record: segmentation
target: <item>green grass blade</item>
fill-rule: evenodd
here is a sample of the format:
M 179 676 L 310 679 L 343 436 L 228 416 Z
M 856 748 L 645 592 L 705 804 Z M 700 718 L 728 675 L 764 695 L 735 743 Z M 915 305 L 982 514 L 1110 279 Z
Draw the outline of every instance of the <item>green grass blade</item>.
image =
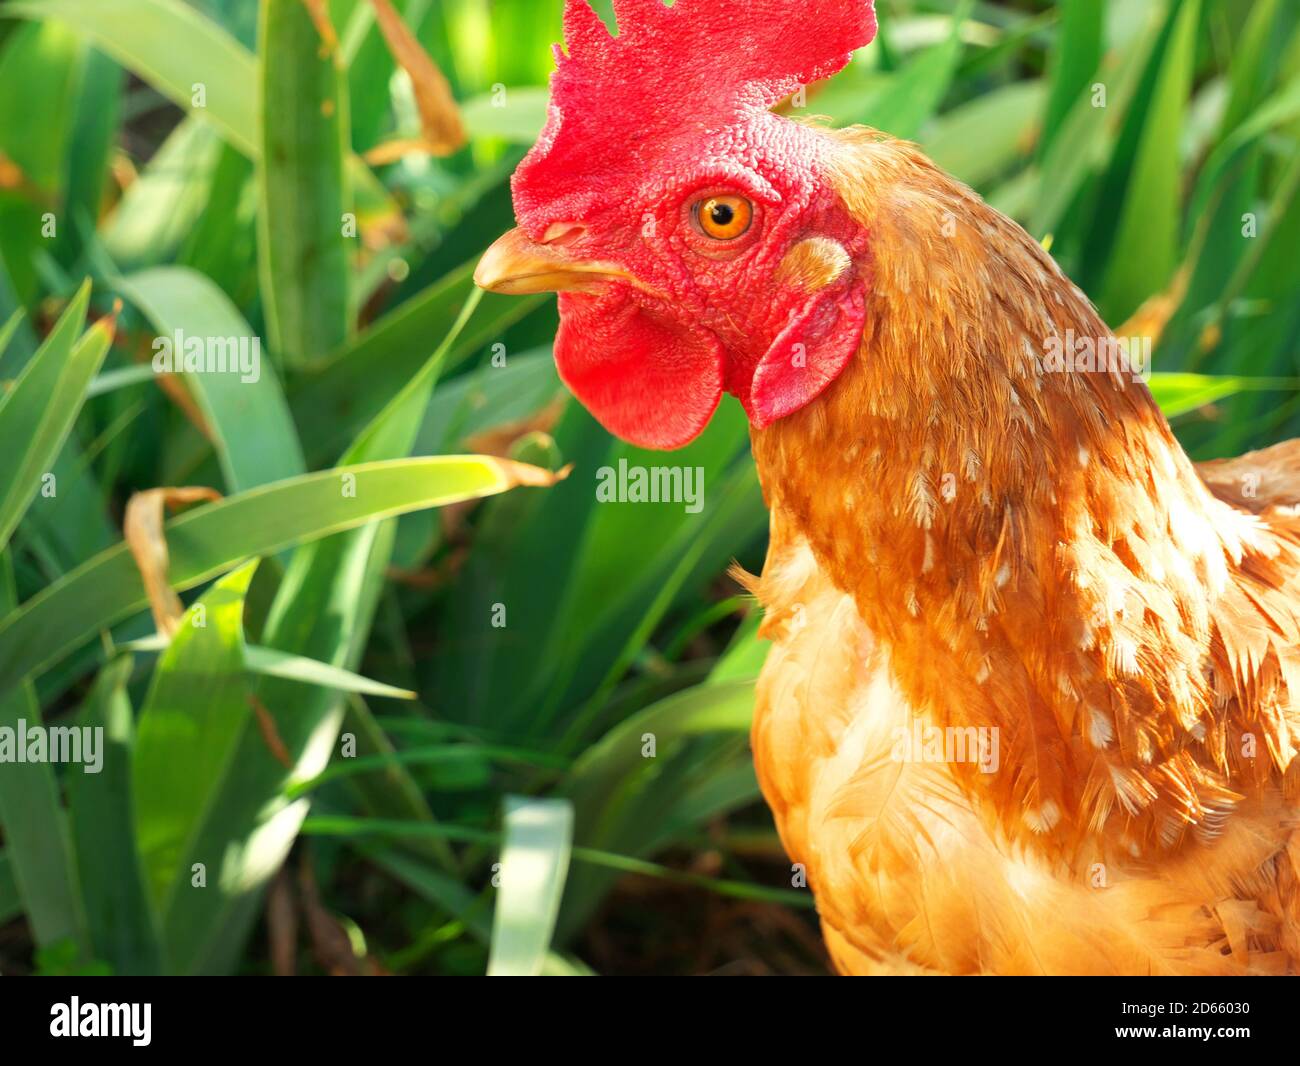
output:
M 173 339 L 179 330 L 187 340 L 215 341 L 234 354 L 242 343 L 250 355 L 258 354 L 251 373 L 206 369 L 184 374 L 181 380 L 188 382 L 216 438 L 216 446 L 229 492 L 236 492 L 304 473 L 305 467 L 299 440 L 272 363 L 260 356 L 260 341 L 226 295 L 204 276 L 187 268 L 166 267 L 149 270 L 119 280 L 118 289 L 144 312 L 161 335 Z
M 1199 219 L 1207 208 L 1210 197 L 1225 174 L 1242 153 L 1260 138 L 1282 127 L 1293 124 L 1300 115 L 1300 77 L 1296 77 L 1276 92 L 1246 119 L 1241 122 L 1215 149 L 1207 160 L 1198 179 L 1190 215 L 1192 221 Z
M 0 401 L 0 454 L 6 457 L 0 468 L 0 548 L 4 547 L 41 486 L 42 475 L 50 472 L 81 408 L 87 390 L 107 352 L 111 338 L 111 325 L 99 323 L 78 341 L 89 297 L 88 282 L 63 314 L 55 328 L 9 392 Z
M 0 181 L 0 231 L 6 272 L 16 299 L 32 310 L 48 285 L 43 268 L 58 273 L 53 255 L 73 227 L 73 219 L 58 213 L 66 173 L 65 164 L 74 122 L 74 103 L 85 66 L 85 47 L 73 29 L 58 23 L 14 23 L 4 18 L 10 8 L 0 7 L 0 27 L 9 31 L 0 50 L 0 156 L 4 161 L 4 179 Z M 13 308 L 5 282 L 0 281 L 0 315 L 7 315 Z M 15 364 L 5 359 L 4 364 L 11 370 Z M 57 232 L 50 233 L 51 220 Z
M 756 680 L 765 662 L 770 643 L 757 635 L 762 618 L 761 612 L 755 609 L 741 626 L 733 638 L 731 643 L 710 672 L 708 681 L 715 684 L 729 681 Z
M 1179 259 L 1181 176 L 1180 143 L 1194 68 L 1199 0 L 1189 0 L 1177 6 L 1170 37 L 1161 58 L 1152 93 L 1135 145 L 1131 173 L 1120 200 L 1118 228 L 1109 255 L 1098 303 L 1107 322 L 1122 322 L 1150 295 L 1162 289 L 1173 274 Z
M 1115 73 L 1105 80 L 1107 107 L 1097 106 L 1091 91 L 1080 94 L 1043 148 L 1039 181 L 1027 212 L 1029 232 L 1040 238 L 1054 232 L 1067 216 L 1067 212 L 1089 177 L 1106 167 L 1113 137 L 1110 125 L 1111 113 L 1125 115 L 1158 40 L 1157 26 L 1136 36 L 1114 59 Z
M 86 393 L 88 399 L 114 392 L 121 389 L 154 382 L 157 376 L 149 364 L 124 366 L 100 373 L 88 386 Z
M 477 291 L 471 279 L 477 256 L 394 310 L 354 338 L 332 356 L 328 366 L 304 375 L 301 386 L 291 391 L 290 402 L 310 463 L 329 461 L 341 452 L 371 420 L 378 416 L 393 395 L 392 381 L 407 381 L 419 372 L 436 340 L 447 336 L 455 320 Z M 516 297 L 485 293 L 462 330 L 453 340 L 442 363 L 445 370 L 451 368 L 540 305 L 544 297 Z M 384 366 L 385 374 L 377 374 L 374 367 Z
M 1045 89 L 1041 81 L 1031 80 L 1018 82 L 990 91 L 935 120 L 922 144 L 934 163 L 966 183 L 978 188 L 1004 174 L 1009 166 L 1022 159 L 1043 102 Z
M 22 913 L 23 907 L 15 877 L 12 861 L 7 853 L 0 851 L 0 924 L 5 924 Z
M 69 470 L 63 450 L 94 375 L 102 363 L 111 343 L 111 326 L 101 323 L 95 325 L 73 348 L 66 368 L 53 389 L 40 398 L 46 406 L 36 435 L 26 446 L 11 453 L 17 462 L 0 481 L 8 490 L 0 507 L 0 545 L 6 543 L 8 537 L 41 489 L 43 478 L 50 476 L 54 494 L 39 496 L 41 502 L 56 510 L 61 501 L 57 495 L 60 470 L 65 474 L 65 492 L 69 481 L 90 485 L 83 471 L 75 467 Z M 57 523 L 58 519 L 43 513 L 36 516 L 46 526 Z M 4 417 L 0 411 L 0 437 L 5 436 Z M 89 503 L 93 509 L 99 502 L 92 498 Z M 29 394 L 23 402 L 31 402 L 33 397 Z
M 35 506 L 27 507 L 23 532 L 27 547 L 39 552 L 48 575 L 57 575 L 106 546 L 114 537 L 107 518 L 104 493 L 96 483 L 96 475 L 89 465 L 89 457 L 83 455 L 74 436 L 69 436 L 47 469 L 38 470 L 41 488 L 54 493 L 37 497 Z M 0 367 L 7 367 L 22 378 L 38 349 L 25 318 L 11 319 L 5 328 L 11 331 L 7 349 L 0 347 Z M 42 422 L 54 429 L 69 412 L 58 408 L 61 403 L 72 409 L 81 405 L 61 391 L 58 397 L 49 396 L 28 406 L 24 414 L 10 413 L 29 428 Z M 0 388 L 0 407 L 5 406 L 5 399 L 16 387 L 16 383 L 1 383 Z M 2 482 L 7 477 L 22 477 L 13 465 L 0 478 Z M 0 263 L 0 303 L 3 303 L 4 269 Z M 26 447 L 37 447 L 37 442 L 21 433 Z M 94 395 L 93 380 L 85 389 L 84 399 Z M 45 371 L 47 378 L 56 368 L 52 363 Z M 67 379 L 67 392 L 71 392 L 72 381 Z
M 421 895 L 461 917 L 471 931 L 478 935 L 476 908 L 482 897 L 469 897 L 463 887 L 441 875 L 424 879 L 416 861 L 362 843 L 368 837 L 408 840 L 434 837 L 491 844 L 500 841 L 502 834 L 476 827 L 336 816 L 313 816 L 302 825 L 305 836 L 347 837 L 358 851 L 389 871 Z M 808 892 L 694 874 L 616 852 L 584 846 L 574 846 L 568 851 L 575 871 L 580 865 L 597 869 L 613 880 L 625 873 L 660 878 L 732 898 L 773 902 L 810 910 L 816 905 Z M 748 797 L 753 799 L 758 794 L 751 770 Z M 542 972 L 550 974 L 555 956 L 552 952 Z
M 592 696 L 621 671 L 644 643 L 650 629 L 678 593 L 709 579 L 743 547 L 760 537 L 766 521 L 751 466 L 733 471 L 746 447 L 748 425 L 739 406 L 725 405 L 698 439 L 672 457 L 672 466 L 701 471 L 705 492 L 693 514 L 682 503 L 653 506 L 599 502 L 594 488 L 599 471 L 662 465 L 664 457 L 615 442 L 582 410 L 573 404 L 554 432 L 559 452 L 576 467 L 572 478 L 544 497 L 520 498 L 518 507 L 486 507 L 473 549 L 444 611 L 444 640 L 436 659 L 439 692 L 466 724 L 485 724 L 489 707 L 494 724 L 515 730 L 517 736 L 559 736 L 590 724 L 591 707 L 599 711 L 603 701 Z M 507 625 L 493 626 L 490 604 L 507 604 Z
M 559 794 L 572 800 L 577 816 L 574 839 L 584 848 L 596 848 L 642 859 L 672 842 L 673 834 L 690 830 L 722 812 L 758 798 L 748 746 L 754 696 L 752 679 L 708 682 L 675 694 L 623 719 L 583 752 L 559 786 Z M 561 943 L 567 940 L 593 912 L 615 879 L 608 870 L 576 870 L 560 921 Z M 722 778 L 729 768 L 738 773 L 739 789 L 719 796 L 705 796 L 700 791 Z M 653 738 L 654 758 L 647 757 L 647 738 Z
M 170 521 L 165 528 L 171 559 L 169 579 L 178 591 L 193 587 L 251 557 L 273 554 L 290 546 L 361 526 L 379 519 L 506 491 L 514 481 L 499 461 L 479 456 L 441 456 L 364 464 L 307 475 L 259 488 L 191 511 Z M 38 674 L 98 633 L 148 606 L 137 568 L 125 544 L 120 544 L 87 561 L 0 620 L 0 694 L 28 674 Z
M 404 700 L 414 700 L 417 694 L 412 691 L 375 681 L 345 669 L 302 656 L 288 654 L 270 648 L 248 647 L 246 659 L 249 669 L 263 676 L 293 681 L 339 692 L 345 692 Z
M 468 932 L 480 942 L 486 943 L 491 935 L 485 897 L 469 892 L 461 882 L 431 867 L 420 859 L 392 848 L 373 847 L 363 843 L 353 843 L 354 848 L 377 867 L 385 871 L 412 890 L 415 894 L 463 922 Z M 543 970 L 543 976 L 589 975 L 590 971 L 582 964 L 553 952 L 549 952 Z M 431 836 L 443 829 L 438 826 L 420 826 L 434 831 Z
M 338 693 L 275 678 L 261 678 L 255 693 L 270 715 L 290 766 L 271 758 L 259 733 L 246 729 L 231 777 L 213 799 L 194 850 L 222 857 L 217 880 L 236 889 L 220 895 L 182 895 L 168 918 L 170 928 L 187 929 L 185 951 L 174 960 L 182 972 L 224 972 L 230 968 L 256 912 L 261 890 L 286 857 L 309 805 L 308 798 L 290 799 L 285 788 L 291 780 L 312 778 L 326 766 L 343 721 L 345 702 Z M 348 669 L 356 665 L 365 646 L 391 551 L 395 523 L 376 522 L 347 535 L 330 537 L 305 545 L 296 551 L 271 605 L 262 638 L 270 648 Z M 348 451 L 345 461 L 406 454 L 415 440 L 432 387 L 447 351 L 477 303 L 471 297 L 449 336 Z
M 1048 148 L 1079 99 L 1086 94 L 1102 57 L 1106 0 L 1063 0 L 1060 26 L 1049 58 L 1049 74 L 1050 88 L 1043 122 L 1042 153 Z
M 343 729 L 355 737 L 356 753 L 347 765 L 370 764 L 374 769 L 354 775 L 344 773 L 367 815 L 385 818 L 412 819 L 432 824 L 435 820 L 430 804 L 388 734 L 362 698 L 355 696 L 348 700 Z M 443 870 L 455 870 L 457 866 L 455 855 L 445 840 L 431 838 L 412 842 L 412 847 L 416 854 L 432 859 Z M 289 794 L 310 791 L 316 782 L 329 778 L 334 770 L 342 771 L 343 764 L 335 760 L 313 779 L 289 785 Z
M 6 766 L 0 778 L 0 824 L 12 862 L 15 882 L 36 943 L 45 946 L 69 939 L 79 944 L 89 956 L 89 943 L 78 898 L 75 867 L 65 814 L 60 805 L 58 785 L 51 766 L 41 763 Z M 0 697 L 0 742 L 12 745 L 24 722 L 28 732 L 43 725 L 40 707 L 30 686 L 25 684 Z
M 563 791 L 580 810 L 594 813 L 606 810 L 614 792 L 636 776 L 646 765 L 643 736 L 652 733 L 656 739 L 656 750 L 661 752 L 688 737 L 716 733 L 748 734 L 753 714 L 753 680 L 724 681 L 719 680 L 700 685 L 670 697 L 617 724 L 597 743 L 588 747 L 567 776 Z
M 562 393 L 550 345 L 516 354 L 511 353 L 504 367 L 488 365 L 440 384 L 425 415 L 416 447 L 417 453 L 426 454 L 458 450 L 469 436 L 509 423 L 520 422 L 535 414 Z
M 72 113 L 72 125 L 64 167 L 63 225 L 59 231 L 57 253 L 61 262 L 71 267 L 83 250 L 85 238 L 93 233 L 97 224 L 108 176 L 110 159 L 120 121 L 121 98 L 125 75 L 117 63 L 93 47 L 87 51 Z
M 944 40 L 920 53 L 874 91 L 864 93 L 852 90 L 849 83 L 834 83 L 822 94 L 810 100 L 810 110 L 816 113 L 828 113 L 838 124 L 858 123 L 884 130 L 897 137 L 913 139 L 936 113 L 951 83 L 962 53 L 961 27 L 971 12 L 971 0 L 963 0 L 952 17 L 950 31 Z
M 9 269 L 0 256 L 0 315 L 6 316 L 7 338 L 4 346 L 0 348 L 0 382 L 16 376 L 37 348 L 36 337 L 21 305 Z
M 177 895 L 216 894 L 228 890 L 224 881 L 196 886 L 191 882 L 194 863 L 209 867 L 214 882 L 218 882 L 220 856 L 198 851 L 196 844 L 213 799 L 233 771 L 238 746 L 252 715 L 244 675 L 242 615 L 245 597 L 257 564 L 251 562 L 220 579 L 184 616 L 168 648 L 159 661 L 139 720 L 133 767 L 137 835 L 150 899 L 162 919 L 167 957 L 182 963 L 189 953 L 175 942 L 206 930 L 186 931 L 171 920 Z
M 102 730 L 101 767 L 94 775 L 73 771 L 69 776 L 69 813 L 90 936 L 96 958 L 108 961 L 117 975 L 147 975 L 160 973 L 162 966 L 157 925 L 148 902 L 136 836 L 131 783 L 135 723 L 126 687 L 132 669 L 132 658 L 126 655 L 109 663 L 101 672 L 77 722 L 83 728 Z
M 256 276 L 256 210 L 248 210 L 249 192 L 254 186 L 256 165 L 229 144 L 222 144 L 212 167 L 203 205 L 176 252 L 176 264 L 188 267 L 207 277 L 217 287 L 230 294 L 242 306 L 253 306 L 259 281 Z
M 622 647 L 618 649 L 598 687 L 580 711 L 571 718 L 565 733 L 566 747 L 577 746 L 643 648 L 692 574 L 716 573 L 723 559 L 733 554 L 735 544 L 756 536 L 766 518 L 755 471 L 743 465 L 726 480 L 708 509 L 707 520 L 696 528 L 686 524 L 665 546 L 666 551 L 648 557 L 646 569 L 659 583 L 652 595 L 644 591 L 621 612 L 626 616 L 638 617 L 630 632 L 613 621 L 605 622 L 599 611 L 593 610 L 585 617 L 593 617 L 614 632 L 627 634 Z M 600 662 L 593 646 L 583 652 Z M 700 566 L 707 551 L 713 554 L 706 565 Z
M 48 761 L 18 762 L 16 751 L 6 751 L 0 767 L 0 823 L 17 888 L 36 943 L 43 948 L 71 940 L 88 959 L 90 946 L 80 900 L 74 855 L 53 767 Z M 39 729 L 43 726 L 41 710 L 29 681 L 0 694 L 0 743 L 16 746 L 20 723 Z M 14 601 L 12 574 L 8 552 L 0 552 L 0 614 L 11 611 Z
M 16 25 L 0 56 L 0 83 L 10 88 L 0 96 L 0 150 L 20 169 L 24 182 L 52 196 L 59 190 L 72 122 L 73 103 L 84 64 L 83 48 L 74 30 L 53 22 Z M 6 252 L 12 256 L 20 239 L 33 241 L 28 250 L 45 242 L 36 229 L 31 234 L 6 233 Z M 19 268 L 31 270 L 31 263 L 19 262 Z M 9 15 L 10 5 L 2 11 Z
M 461 117 L 470 136 L 475 138 L 490 137 L 525 145 L 534 143 L 546 120 L 549 90 L 539 87 L 506 88 L 503 93 L 488 93 L 468 100 L 461 106 Z
M 0 330 L 0 357 L 2 357 L 24 321 L 24 311 L 20 308 L 13 312 Z
M 293 655 L 257 645 L 244 644 L 244 666 L 249 673 L 295 681 L 346 692 L 406 700 L 416 699 L 416 694 L 412 691 L 385 684 L 346 670 L 302 656 Z M 165 652 L 171 643 L 166 637 L 157 635 L 120 645 L 126 651 Z
M 234 146 L 250 154 L 256 154 L 256 65 L 253 56 L 221 27 L 181 0 L 18 0 L 5 5 L 5 13 L 36 19 L 58 19 L 91 37 L 99 47 L 188 113 L 206 116 Z M 194 105 L 196 86 L 203 86 L 205 97 L 202 108 Z
M 573 808 L 567 801 L 507 797 L 497 896 L 487 975 L 492 976 L 535 976 L 541 973 L 554 931 L 569 864 L 573 825 Z
M 388 771 L 401 766 L 432 766 L 466 763 L 481 765 L 488 769 L 493 762 L 544 767 L 550 769 L 564 769 L 567 764 L 563 758 L 531 750 L 489 745 L 440 743 L 428 746 L 384 750 L 375 754 L 353 756 L 333 763 L 314 778 L 293 784 L 289 789 L 291 795 L 305 795 L 332 781 L 365 775 L 380 770 Z
M 263 0 L 259 74 L 262 122 L 260 131 L 262 150 L 260 168 L 259 267 L 271 346 L 286 366 L 295 368 L 324 358 L 343 342 L 350 331 L 349 262 L 343 215 L 348 203 L 345 175 L 345 140 L 348 135 L 345 83 L 335 52 L 324 46 L 306 5 L 299 0 Z
M 1281 28 L 1281 22 L 1278 18 L 1278 0 L 1257 0 L 1251 5 L 1239 39 L 1235 44 L 1232 63 L 1228 71 L 1229 95 L 1220 126 L 1221 136 L 1226 136 L 1251 114 L 1263 99 L 1267 89 L 1270 63 L 1269 59 L 1276 43 L 1276 34 Z
M 1177 372 L 1152 374 L 1149 386 L 1166 417 L 1173 418 L 1244 391 L 1294 391 L 1300 384 L 1300 380 L 1291 378 L 1255 378 L 1236 376 L 1218 376 Z
M 133 271 L 170 260 L 203 211 L 222 143 L 214 127 L 198 118 L 183 119 L 166 138 L 135 181 L 128 186 L 115 208 L 96 234 L 105 255 L 112 260 L 114 271 Z

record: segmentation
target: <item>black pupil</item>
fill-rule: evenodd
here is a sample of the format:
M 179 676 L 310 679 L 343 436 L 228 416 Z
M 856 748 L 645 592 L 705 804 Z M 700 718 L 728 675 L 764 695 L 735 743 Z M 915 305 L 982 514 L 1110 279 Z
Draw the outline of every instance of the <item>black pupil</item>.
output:
M 724 203 L 714 203 L 710 210 L 710 218 L 716 225 L 723 226 L 727 226 L 733 221 L 735 213 L 733 208 L 729 205 Z

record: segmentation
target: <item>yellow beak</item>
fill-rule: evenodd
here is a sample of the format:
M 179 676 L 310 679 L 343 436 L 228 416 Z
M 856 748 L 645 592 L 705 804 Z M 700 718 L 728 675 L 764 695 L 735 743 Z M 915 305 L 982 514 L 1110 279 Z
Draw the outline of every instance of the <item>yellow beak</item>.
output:
M 515 295 L 555 291 L 595 292 L 610 281 L 634 281 L 630 274 L 614 264 L 579 260 L 568 255 L 562 246 L 534 241 L 517 228 L 503 235 L 484 254 L 475 271 L 474 280 L 479 287 L 492 292 Z

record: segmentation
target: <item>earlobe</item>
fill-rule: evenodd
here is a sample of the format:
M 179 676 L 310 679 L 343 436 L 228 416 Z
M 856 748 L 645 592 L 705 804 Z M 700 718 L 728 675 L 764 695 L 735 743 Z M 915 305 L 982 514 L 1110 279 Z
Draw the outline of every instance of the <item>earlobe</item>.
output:
M 860 285 L 844 284 L 813 294 L 774 340 L 755 371 L 750 392 L 749 413 L 752 424 L 760 429 L 808 404 L 839 376 L 853 357 L 860 343 L 865 319 L 865 297 Z

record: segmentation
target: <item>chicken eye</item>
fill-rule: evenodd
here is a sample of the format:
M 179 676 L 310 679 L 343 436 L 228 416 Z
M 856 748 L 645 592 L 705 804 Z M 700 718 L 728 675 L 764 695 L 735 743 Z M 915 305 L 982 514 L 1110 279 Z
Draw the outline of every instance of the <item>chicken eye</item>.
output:
M 733 195 L 719 195 L 700 200 L 696 206 L 696 218 L 700 229 L 705 235 L 718 240 L 733 240 L 744 234 L 752 222 L 753 208 L 749 201 L 742 197 Z

